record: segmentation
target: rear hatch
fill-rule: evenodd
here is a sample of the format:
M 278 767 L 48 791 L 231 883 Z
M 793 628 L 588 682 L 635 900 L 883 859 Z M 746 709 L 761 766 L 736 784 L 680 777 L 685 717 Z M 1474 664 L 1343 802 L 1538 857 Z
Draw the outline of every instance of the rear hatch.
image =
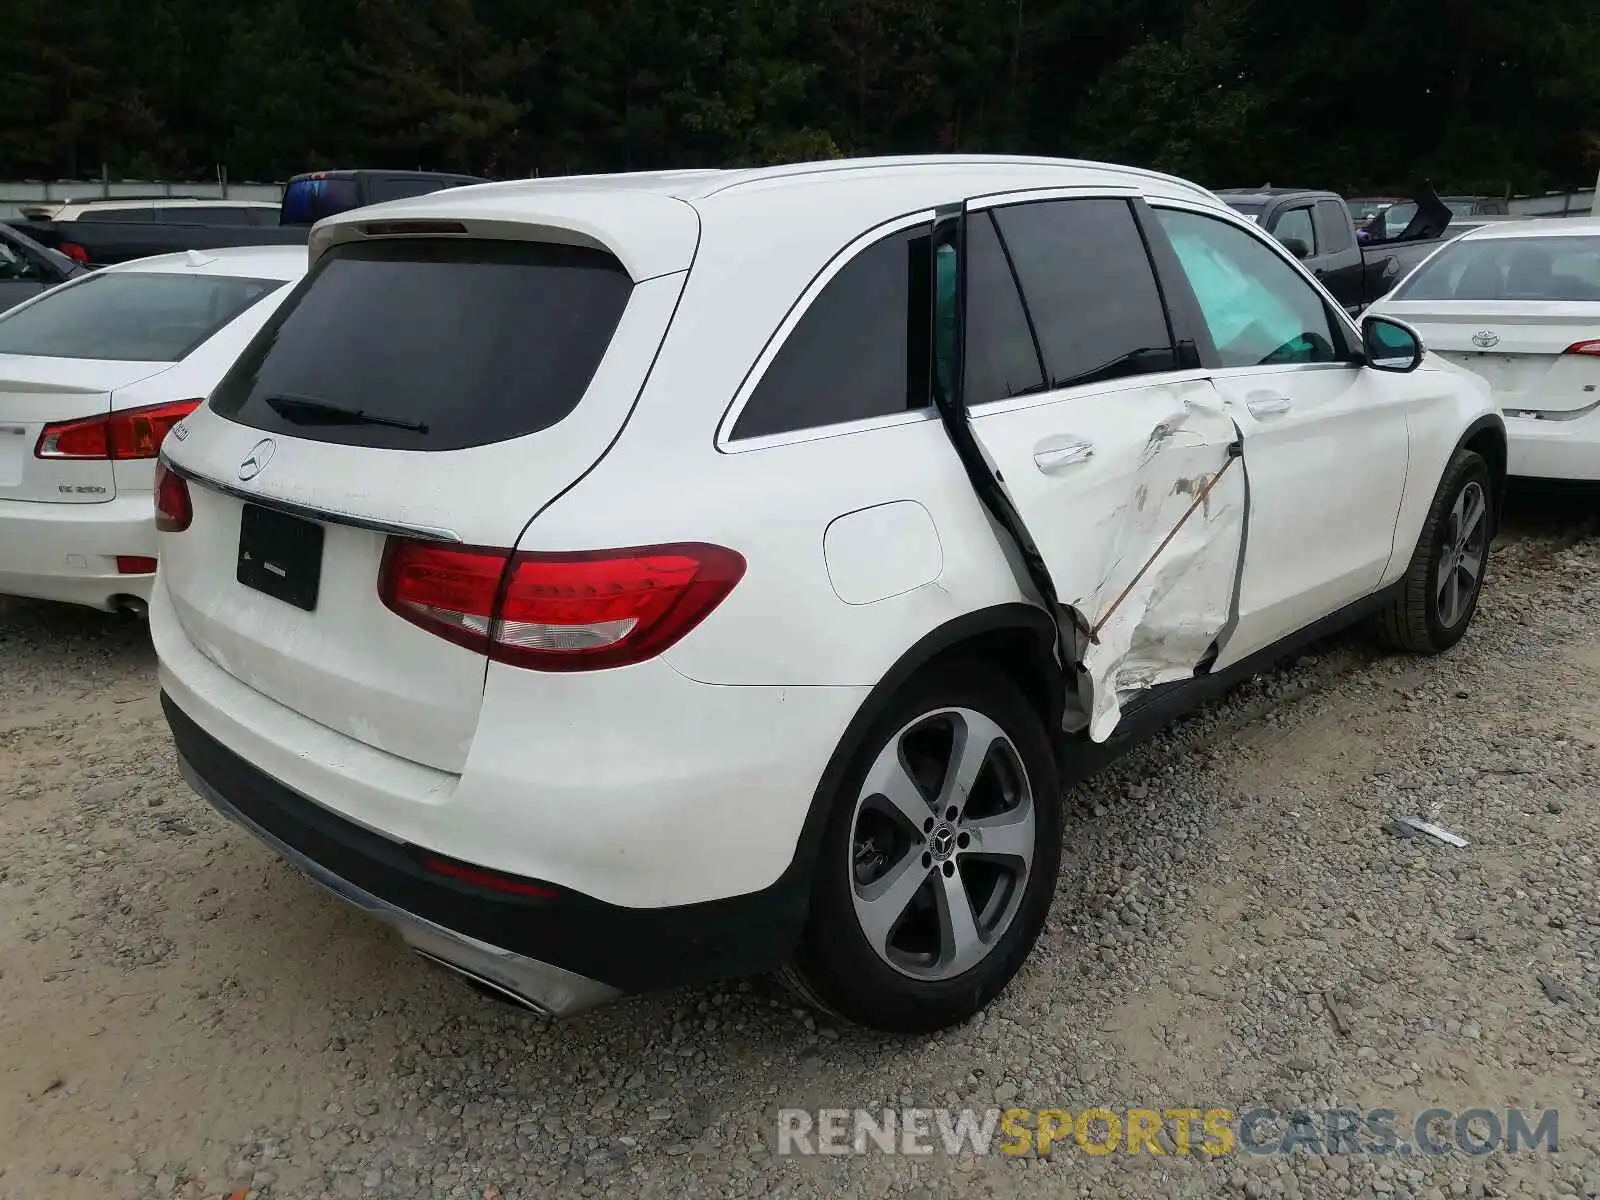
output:
M 410 222 L 407 236 L 364 236 L 351 224 L 264 328 L 225 380 L 163 452 L 189 484 L 193 523 L 160 539 L 161 578 L 182 629 L 202 654 L 243 683 L 304 716 L 381 750 L 446 772 L 462 770 L 477 722 L 488 661 L 484 654 L 396 615 L 379 595 L 386 545 L 513 548 L 532 516 L 600 459 L 627 419 L 671 316 L 695 242 L 693 210 L 664 197 L 643 197 L 654 252 L 642 263 L 564 230 L 559 206 L 540 223 L 451 223 L 455 236 L 427 236 L 430 226 Z

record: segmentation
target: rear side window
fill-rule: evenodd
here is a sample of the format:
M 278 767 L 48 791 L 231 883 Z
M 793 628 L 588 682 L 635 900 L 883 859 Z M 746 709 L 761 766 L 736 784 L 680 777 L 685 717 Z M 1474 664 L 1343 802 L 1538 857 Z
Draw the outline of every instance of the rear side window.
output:
M 1321 200 L 1316 203 L 1316 220 L 1319 239 L 1323 253 L 1342 253 L 1354 245 L 1354 232 L 1352 224 L 1345 211 L 1338 202 L 1331 200 Z
M 415 450 L 451 450 L 489 444 L 541 431 L 561 421 L 577 407 L 606 351 L 632 292 L 632 283 L 616 258 L 597 249 L 553 244 L 479 240 L 397 239 L 334 246 L 265 327 L 212 395 L 212 408 L 225 417 L 262 429 L 326 442 Z
M 1600 236 L 1555 236 L 1533 238 L 1473 240 L 1453 243 L 1425 263 L 1411 278 L 1391 294 L 1395 300 L 1489 301 L 1494 300 L 1567 301 L 1600 301 Z
M 242 208 L 214 206 L 170 206 L 159 211 L 158 219 L 174 222 L 209 226 L 247 226 L 251 224 L 249 210 Z
M 969 406 L 1040 391 L 1044 388 L 1043 369 L 1010 264 L 989 212 L 978 212 L 969 219 L 967 227 L 967 291 L 964 400 Z
M 285 285 L 282 281 L 178 274 L 120 271 L 96 273 L 47 295 L 29 305 L 0 315 L 0 353 L 84 359 L 165 362 L 177 362 L 258 301 Z
M 373 204 L 428 194 L 440 190 L 443 185 L 435 180 L 401 177 L 377 177 L 369 181 L 369 203 Z
M 151 223 L 156 219 L 154 210 L 150 205 L 130 208 L 94 208 L 82 210 L 75 219 L 79 221 L 95 223 Z
M 995 210 L 995 218 L 1017 274 L 1042 353 L 1050 387 L 1059 388 L 1176 369 L 1177 361 L 1164 308 L 1149 256 L 1127 201 L 1109 198 L 1031 202 Z
M 928 371 L 930 307 L 931 243 L 928 228 L 922 227 L 889 235 L 856 254 L 817 294 L 768 366 L 735 423 L 731 436 L 736 440 L 797 431 L 904 412 L 929 405 Z

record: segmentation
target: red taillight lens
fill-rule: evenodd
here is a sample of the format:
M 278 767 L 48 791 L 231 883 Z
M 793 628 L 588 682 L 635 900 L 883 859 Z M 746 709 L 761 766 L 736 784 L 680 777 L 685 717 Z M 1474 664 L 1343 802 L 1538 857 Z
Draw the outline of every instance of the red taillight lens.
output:
M 1600 339 L 1595 340 L 1587 340 L 1576 343 L 1566 349 L 1565 354 L 1582 355 L 1600 357 Z
M 36 447 L 36 456 L 43 459 L 145 460 L 155 458 L 167 433 L 201 404 L 202 400 L 187 400 L 115 412 L 103 416 L 46 425 Z
M 123 555 L 117 555 L 116 562 L 118 573 L 125 575 L 149 574 L 154 573 L 157 568 L 157 561 L 154 557 Z
M 450 547 L 392 539 L 386 548 L 379 593 L 386 607 L 418 626 L 504 663 L 547 671 L 577 671 L 624 665 L 651 658 L 683 637 L 721 602 L 743 576 L 746 564 L 741 554 L 721 547 L 695 543 L 588 552 L 510 554 L 499 550 Z
M 88 265 L 90 260 L 85 248 L 75 242 L 62 242 L 58 247 L 58 251 L 81 265 Z
M 189 528 L 193 514 L 191 497 L 186 481 L 168 468 L 165 462 L 157 462 L 154 488 L 155 502 L 155 524 L 157 531 L 169 533 L 183 532 Z

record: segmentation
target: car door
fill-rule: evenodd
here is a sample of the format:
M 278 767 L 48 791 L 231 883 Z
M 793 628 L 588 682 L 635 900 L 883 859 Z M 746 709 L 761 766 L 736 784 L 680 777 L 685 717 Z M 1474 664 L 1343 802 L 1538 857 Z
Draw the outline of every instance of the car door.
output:
M 1066 638 L 1077 656 L 1079 721 L 1097 742 L 1111 736 L 1126 701 L 1151 686 L 1192 677 L 1232 620 L 1244 528 L 1244 472 L 1228 470 L 1240 436 L 1182 330 L 1175 329 L 1164 304 L 1141 228 L 1142 203 L 1133 195 L 1080 194 L 983 198 L 968 203 L 963 240 L 962 399 L 973 430 L 1048 571 Z
M 1174 282 L 1198 308 L 1202 355 L 1212 366 L 1211 379 L 1244 435 L 1250 506 L 1237 624 L 1214 665 L 1224 667 L 1377 590 L 1391 559 L 1409 458 L 1407 405 L 1421 398 L 1423 386 L 1403 376 L 1381 376 L 1360 364 L 1355 331 L 1281 248 L 1242 222 L 1210 209 L 1153 200 L 1155 219 L 1175 253 L 1183 279 Z
M 1365 304 L 1364 290 L 1365 268 L 1347 208 L 1337 200 L 1323 199 L 1316 202 L 1314 209 L 1314 220 L 1319 249 L 1319 259 L 1311 265 L 1313 274 L 1348 313 L 1357 314 Z

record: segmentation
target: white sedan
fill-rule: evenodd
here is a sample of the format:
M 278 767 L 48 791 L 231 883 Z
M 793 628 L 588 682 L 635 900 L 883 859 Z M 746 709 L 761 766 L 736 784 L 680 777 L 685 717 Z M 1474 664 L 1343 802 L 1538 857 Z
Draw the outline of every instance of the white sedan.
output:
M 1505 417 L 1509 443 L 1509 474 L 1518 477 L 1600 482 L 1600 220 L 1568 219 L 1495 223 L 1476 228 L 1437 251 L 1370 311 L 1403 319 L 1420 332 L 1429 350 L 1486 378 Z
M 201 402 L 306 269 L 306 249 L 286 246 L 184 252 L 117 265 L 74 280 L 0 315 L 0 594 L 74 603 L 107 610 L 144 611 L 157 562 L 152 489 L 157 455 L 166 433 Z

